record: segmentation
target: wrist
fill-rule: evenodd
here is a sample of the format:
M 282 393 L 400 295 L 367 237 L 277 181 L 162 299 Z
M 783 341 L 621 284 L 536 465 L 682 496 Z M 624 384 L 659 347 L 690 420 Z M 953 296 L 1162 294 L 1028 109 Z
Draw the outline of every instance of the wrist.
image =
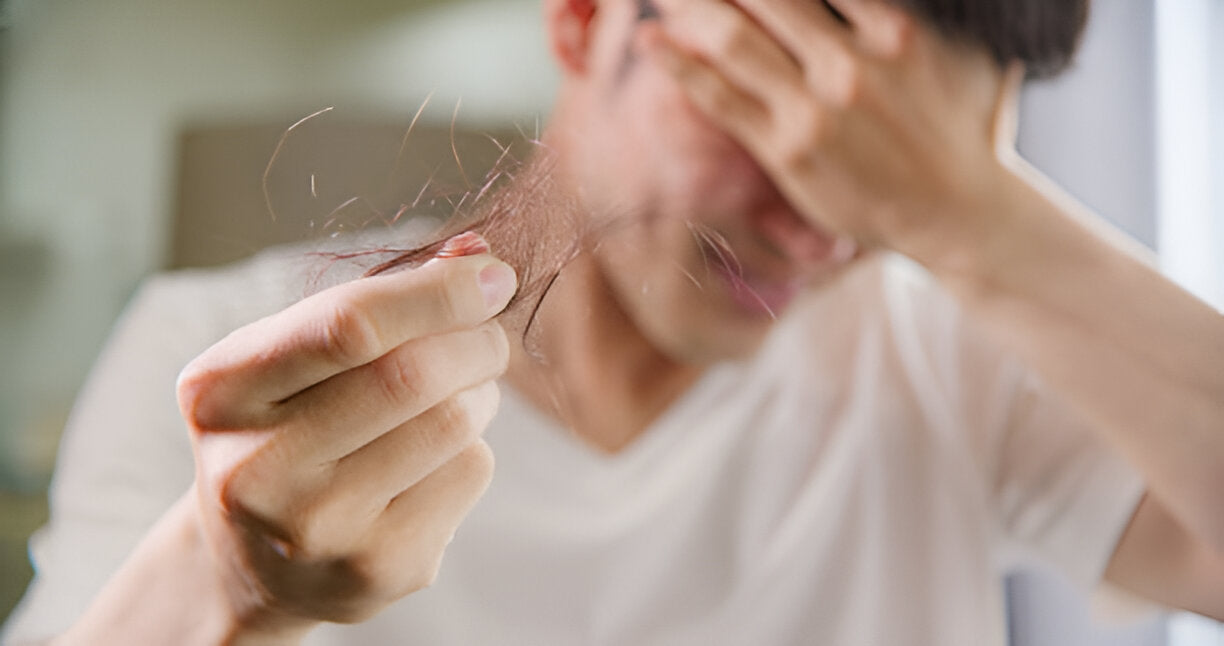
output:
M 926 219 L 920 230 L 910 231 L 896 249 L 921 264 L 946 286 L 976 292 L 1005 282 L 1007 273 L 1026 262 L 1025 257 L 1054 250 L 1047 246 L 1052 228 L 1051 214 L 1058 218 L 1057 209 L 1033 182 L 1034 171 L 1030 173 L 1018 157 L 1010 162 L 997 158 L 960 200 L 950 200 L 941 213 Z
M 194 489 L 182 497 L 163 515 L 94 600 L 90 607 L 66 633 L 55 640 L 56 644 L 92 644 L 174 643 L 187 645 L 214 646 L 220 644 L 269 645 L 297 644 L 314 624 L 299 620 L 269 621 L 268 613 L 244 611 L 226 588 L 216 556 L 206 540 L 197 511 Z
M 188 546 L 187 552 L 193 555 L 199 580 L 209 582 L 199 591 L 206 596 L 202 613 L 209 618 L 208 642 L 230 646 L 286 646 L 298 644 L 310 630 L 319 625 L 319 621 L 292 615 L 272 609 L 250 583 L 236 580 L 232 573 L 239 571 L 241 566 L 227 567 L 226 559 L 232 557 L 207 539 L 207 530 L 199 515 L 197 494 L 194 487 L 179 505 L 185 515 L 182 522 L 183 544 Z

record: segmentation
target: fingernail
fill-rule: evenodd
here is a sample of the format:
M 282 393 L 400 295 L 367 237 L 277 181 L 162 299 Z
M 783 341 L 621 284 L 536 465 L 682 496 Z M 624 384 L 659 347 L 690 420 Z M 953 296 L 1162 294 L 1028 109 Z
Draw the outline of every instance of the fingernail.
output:
M 469 231 L 454 236 L 447 240 L 443 246 L 434 256 L 440 258 L 448 258 L 481 254 L 490 252 L 490 245 L 481 235 L 473 231 Z
M 504 262 L 494 261 L 479 272 L 478 277 L 478 283 L 486 304 L 490 311 L 497 312 L 504 308 L 516 290 L 517 277 L 515 271 Z

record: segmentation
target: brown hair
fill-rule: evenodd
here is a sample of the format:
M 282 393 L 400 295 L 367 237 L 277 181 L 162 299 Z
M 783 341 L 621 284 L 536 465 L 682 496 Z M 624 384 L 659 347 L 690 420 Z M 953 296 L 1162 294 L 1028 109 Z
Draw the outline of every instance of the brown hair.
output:
M 1088 17 L 1090 0 L 887 0 L 924 20 L 949 37 L 960 39 L 986 48 L 1001 66 L 1016 60 L 1024 63 L 1030 78 L 1049 77 L 1061 72 L 1070 64 L 1077 49 Z M 652 0 L 637 0 L 638 20 L 658 19 L 661 15 Z M 821 0 L 827 9 L 841 17 L 827 0 Z
M 581 205 L 555 179 L 555 154 L 536 139 L 506 143 L 506 149 L 523 145 L 529 148 L 528 158 L 521 160 L 507 153 L 486 173 L 478 189 L 472 189 L 460 200 L 448 222 L 424 241 L 413 241 L 411 246 L 399 248 L 391 246 L 345 253 L 324 254 L 331 260 L 365 259 L 376 264 L 364 271 L 368 277 L 403 268 L 412 268 L 444 253 L 448 240 L 466 231 L 479 234 L 498 257 L 515 268 L 518 274 L 518 289 L 499 319 L 511 332 L 527 337 L 539 306 L 563 267 L 597 239 L 602 230 L 582 216 Z
M 925 20 L 949 37 L 963 39 L 986 48 L 1001 66 L 1015 60 L 1024 63 L 1031 78 L 1052 76 L 1064 70 L 1070 63 L 1078 47 L 1089 14 L 1089 0 L 888 0 Z

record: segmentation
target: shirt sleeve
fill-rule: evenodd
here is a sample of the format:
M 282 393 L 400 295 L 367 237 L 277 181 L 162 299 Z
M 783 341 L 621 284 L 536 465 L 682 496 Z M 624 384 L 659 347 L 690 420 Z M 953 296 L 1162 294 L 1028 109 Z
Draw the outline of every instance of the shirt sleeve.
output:
M 1010 416 L 1000 435 L 994 493 L 1003 530 L 1014 545 L 1057 568 L 1082 589 L 1093 589 L 1100 582 L 1105 569 L 1146 488 L 1138 472 L 1100 439 L 1089 423 L 1033 375 L 1023 374 L 1018 378 Z
M 50 492 L 51 520 L 31 538 L 30 553 L 36 575 L 5 628 L 4 644 L 42 641 L 65 630 L 82 612 L 148 528 L 189 486 L 193 478 L 193 463 L 188 434 L 178 414 L 174 390 L 178 372 L 191 358 L 216 339 L 190 282 L 177 278 L 154 278 L 141 287 L 114 330 L 76 402 L 64 433 Z
M 1060 395 L 1046 386 L 1037 375 L 1007 352 L 922 270 L 905 259 L 895 259 L 889 270 L 886 297 L 897 340 L 916 398 L 925 403 L 934 427 L 946 418 L 948 446 L 957 451 L 963 444 L 985 498 L 985 520 L 999 536 L 997 555 L 1003 568 L 1034 558 L 1054 567 L 1082 589 L 1095 589 L 1146 488 L 1140 477 Z

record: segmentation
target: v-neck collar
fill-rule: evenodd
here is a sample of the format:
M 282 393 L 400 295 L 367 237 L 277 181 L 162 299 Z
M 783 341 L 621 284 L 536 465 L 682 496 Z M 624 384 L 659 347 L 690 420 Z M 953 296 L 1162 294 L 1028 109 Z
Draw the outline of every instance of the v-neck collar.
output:
M 682 440 L 687 433 L 701 431 L 693 428 L 692 420 L 727 395 L 743 378 L 751 362 L 721 362 L 710 367 L 632 441 L 622 449 L 612 452 L 603 451 L 586 441 L 552 417 L 540 410 L 506 383 L 502 385 L 502 410 L 489 438 L 495 449 L 513 444 L 515 435 L 531 434 L 533 441 L 523 443 L 533 447 L 535 453 L 548 452 L 542 458 L 549 461 L 549 471 L 574 471 L 589 477 L 593 470 L 609 473 L 636 470 L 653 461 L 653 457 L 666 452 L 666 447 Z

